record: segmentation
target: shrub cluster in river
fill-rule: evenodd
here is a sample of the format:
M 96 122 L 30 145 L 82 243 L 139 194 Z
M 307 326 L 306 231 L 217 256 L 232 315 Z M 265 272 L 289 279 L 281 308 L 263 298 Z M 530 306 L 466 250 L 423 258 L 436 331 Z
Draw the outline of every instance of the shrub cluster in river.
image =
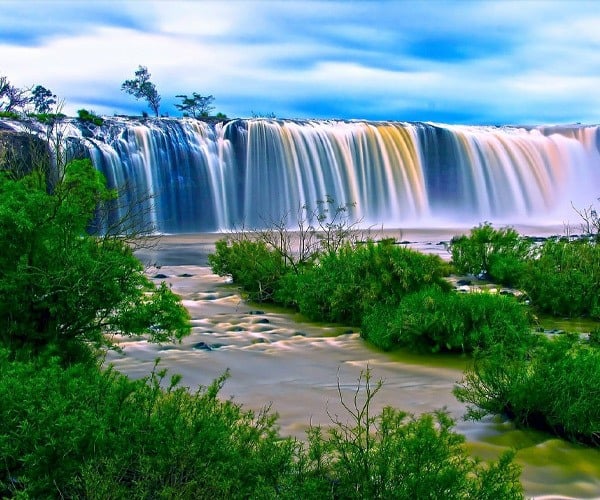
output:
M 363 338 L 384 349 L 403 346 L 416 350 L 473 352 L 475 361 L 456 393 L 461 400 L 480 408 L 469 412 L 471 417 L 492 413 L 501 413 L 515 420 L 519 425 L 532 426 L 593 445 L 600 445 L 600 392 L 600 350 L 597 346 L 597 331 L 591 332 L 589 339 L 567 336 L 563 339 L 549 340 L 533 331 L 533 311 L 572 316 L 586 316 L 600 320 L 600 245 L 595 234 L 578 239 L 549 239 L 540 245 L 510 229 L 496 229 L 486 223 L 473 229 L 469 235 L 452 238 L 450 248 L 453 270 L 518 286 L 525 291 L 529 306 L 513 297 L 482 292 L 462 295 L 453 291 L 444 278 L 452 269 L 437 256 L 426 255 L 395 245 L 393 241 L 343 241 L 334 248 L 320 246 L 309 257 L 297 263 L 268 237 L 268 232 L 238 235 L 236 239 L 219 241 L 209 261 L 215 273 L 232 276 L 252 300 L 267 300 L 294 307 L 310 319 L 360 325 Z

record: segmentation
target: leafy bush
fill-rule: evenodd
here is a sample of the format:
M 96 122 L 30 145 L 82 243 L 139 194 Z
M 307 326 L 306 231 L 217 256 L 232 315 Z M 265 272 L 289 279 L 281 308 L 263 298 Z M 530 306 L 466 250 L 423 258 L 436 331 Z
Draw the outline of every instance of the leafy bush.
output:
M 39 113 L 35 114 L 28 115 L 33 118 L 34 118 L 41 123 L 52 123 L 58 120 L 61 120 L 67 116 L 62 113 Z
M 46 191 L 46 178 L 37 171 L 16 180 L 0 174 L 0 239 L 4 242 L 0 258 L 0 343 L 9 348 L 15 356 L 52 349 L 67 360 L 90 356 L 89 345 L 98 347 L 109 343 L 104 333 L 147 334 L 156 341 L 177 340 L 189 333 L 189 315 L 176 296 L 164 285 L 158 288 L 144 275 L 142 265 L 134 256 L 131 249 L 122 239 L 115 237 L 91 237 L 86 232 L 98 204 L 113 198 L 113 193 L 106 189 L 104 178 L 87 160 L 77 160 L 67 165 L 64 177 L 51 194 Z
M 472 229 L 469 235 L 456 236 L 451 239 L 450 247 L 452 262 L 457 272 L 478 275 L 482 273 L 492 280 L 509 286 L 514 285 L 520 280 L 525 268 L 525 263 L 531 251 L 532 243 L 529 239 L 521 237 L 518 232 L 511 228 L 494 229 L 489 222 Z
M 371 391 L 367 377 L 365 404 L 348 408 L 350 423 L 335 420 L 330 431 L 311 427 L 306 445 L 278 435 L 276 417 L 265 410 L 257 413 L 244 410 L 230 400 L 222 401 L 217 396 L 226 376 L 193 393 L 178 385 L 177 375 L 168 382 L 165 372 L 156 369 L 144 380 L 132 381 L 112 370 L 102 371 L 91 365 L 74 364 L 64 370 L 56 359 L 24 363 L 8 361 L 8 352 L 0 350 L 0 422 L 0 496 L 5 497 L 40 498 L 329 498 L 420 498 L 428 496 L 451 498 L 520 498 L 519 472 L 508 453 L 487 466 L 468 456 L 461 436 L 452 431 L 453 422 L 442 412 L 417 418 L 389 408 L 374 416 L 369 413 L 370 402 L 377 389 Z M 360 399 L 360 379 L 355 402 Z
M 283 283 L 279 296 L 289 301 L 294 301 L 300 312 L 311 319 L 360 325 L 364 313 L 378 304 L 397 304 L 404 295 L 434 283 L 446 289 L 450 286 L 443 278 L 448 272 L 448 266 L 437 256 L 424 254 L 393 244 L 390 240 L 377 243 L 370 241 L 361 245 L 344 244 L 336 251 L 323 254 L 312 267 L 306 267 L 300 274 L 287 276 Z
M 213 272 L 221 276 L 231 276 L 234 283 L 239 284 L 250 300 L 259 301 L 272 301 L 282 275 L 287 271 L 283 257 L 278 251 L 268 248 L 265 242 L 243 238 L 235 240 L 217 240 L 215 253 L 209 255 L 208 260 Z
M 522 287 L 526 290 L 533 304 L 538 310 L 555 315 L 573 317 L 587 315 L 600 320 L 600 244 L 589 241 L 581 241 L 547 240 L 539 250 L 536 258 L 532 259 L 529 263 L 526 276 L 522 283 Z
M 0 118 L 6 118 L 16 120 L 20 119 L 21 115 L 18 113 L 11 111 L 0 111 Z
M 32 498 L 50 498 L 58 496 L 70 498 L 196 498 L 199 494 L 216 498 L 274 497 L 280 478 L 289 477 L 293 464 L 294 442 L 279 438 L 275 425 L 275 417 L 267 412 L 255 413 L 245 411 L 230 401 L 220 401 L 217 396 L 225 376 L 192 394 L 184 387 L 177 388 L 178 376 L 165 381 L 165 371 L 155 371 L 144 380 L 132 381 L 112 370 L 101 372 L 91 365 L 73 365 L 64 370 L 54 359 L 47 364 L 8 362 L 4 351 L 1 358 L 0 398 L 4 401 L 0 408 L 0 493 L 2 497 L 20 494 Z
M 408 295 L 396 306 L 380 305 L 365 316 L 360 334 L 374 344 L 384 349 L 390 349 L 395 346 L 406 346 L 413 350 L 470 352 L 478 348 L 486 348 L 500 342 L 519 346 L 530 333 L 530 321 L 528 311 L 512 297 L 486 293 L 461 294 L 444 291 L 438 287 L 431 287 Z
M 81 109 L 77 111 L 78 115 L 78 119 L 82 122 L 91 123 L 97 126 L 101 126 L 105 120 L 93 112 L 91 112 L 85 109 Z
M 319 428 L 309 429 L 308 470 L 301 479 L 304 485 L 310 485 L 314 478 L 330 477 L 331 481 L 324 490 L 322 481 L 318 483 L 321 489 L 313 488 L 313 498 L 397 498 L 401 499 L 436 498 L 521 499 L 522 489 L 518 481 L 519 469 L 512 462 L 513 453 L 507 452 L 495 463 L 485 466 L 465 454 L 464 437 L 452 431 L 454 423 L 444 411 L 418 417 L 387 407 L 378 415 L 370 415 L 369 410 L 371 401 L 381 386 L 381 381 L 373 388 L 368 370 L 364 375 L 364 390 L 361 396 L 358 389 L 351 405 L 339 397 L 350 418 L 350 423 L 337 417 L 333 419 L 333 426 L 326 432 Z M 360 377 L 358 387 L 363 383 Z
M 520 352 L 508 351 L 501 345 L 480 356 L 466 373 L 464 379 L 454 392 L 458 399 L 470 405 L 467 417 L 478 420 L 488 414 L 503 414 L 514 420 L 518 425 L 536 428 L 552 432 L 560 436 L 600 447 L 600 404 L 600 348 L 582 341 L 577 335 L 565 334 L 552 339 L 537 335 L 535 344 Z

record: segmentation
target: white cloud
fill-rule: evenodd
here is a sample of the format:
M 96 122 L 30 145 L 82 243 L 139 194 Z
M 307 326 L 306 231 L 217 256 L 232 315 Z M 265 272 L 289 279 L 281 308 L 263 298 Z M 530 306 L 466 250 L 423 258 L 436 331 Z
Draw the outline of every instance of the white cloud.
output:
M 428 113 L 471 116 L 496 122 L 520 122 L 534 120 L 598 121 L 600 76 L 600 8 L 589 2 L 372 2 L 168 2 L 97 2 L 93 13 L 102 19 L 96 27 L 79 4 L 75 17 L 84 20 L 85 30 L 56 32 L 40 44 L 16 45 L 19 40 L 7 40 L 1 46 L 0 72 L 20 87 L 40 83 L 66 99 L 69 114 L 81 107 L 95 107 L 97 112 L 113 113 L 145 108 L 120 91 L 120 85 L 141 64 L 147 66 L 163 98 L 166 112 L 176 112 L 168 106 L 176 94 L 196 92 L 215 95 L 217 108 L 231 116 L 246 116 L 258 108 L 284 116 L 306 117 L 328 115 L 327 100 L 340 118 L 368 116 L 370 111 L 380 117 L 389 112 L 389 119 L 403 119 L 403 113 L 422 109 L 421 120 L 428 120 Z M 23 24 L 43 33 L 44 26 L 38 17 Z M 110 8 L 126 9 L 122 14 L 111 12 Z M 7 4 L 9 9 L 17 9 L 16 4 Z M 60 9 L 68 17 L 68 9 Z

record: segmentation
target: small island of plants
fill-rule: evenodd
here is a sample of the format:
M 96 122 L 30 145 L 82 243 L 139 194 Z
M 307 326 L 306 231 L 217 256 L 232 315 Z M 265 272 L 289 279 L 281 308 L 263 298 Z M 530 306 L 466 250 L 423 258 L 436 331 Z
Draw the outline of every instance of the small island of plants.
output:
M 402 347 L 419 352 L 461 352 L 472 356 L 473 361 L 455 392 L 458 399 L 471 405 L 467 417 L 480 418 L 487 414 L 501 414 L 521 425 L 540 429 L 593 446 L 600 445 L 600 265 L 600 221 L 592 208 L 582 211 L 584 234 L 578 237 L 550 238 L 540 244 L 510 228 L 497 229 L 487 222 L 472 229 L 469 235 L 457 236 L 450 243 L 451 263 L 447 264 L 438 256 L 420 254 L 386 239 L 377 241 L 360 232 L 346 216 L 346 207 L 336 207 L 333 200 L 327 200 L 313 211 L 304 208 L 296 231 L 287 231 L 285 220 L 266 230 L 238 233 L 218 242 L 209 262 L 216 273 L 231 276 L 250 300 L 275 302 L 294 308 L 311 320 L 341 323 L 360 327 L 364 339 L 385 350 Z M 551 338 L 538 330 L 535 316 L 542 313 L 567 317 L 588 317 L 599 325 L 586 335 L 565 334 Z M 520 300 L 512 294 L 502 295 L 473 287 L 476 293 L 459 294 L 445 278 L 452 272 L 493 283 L 515 287 L 521 291 Z

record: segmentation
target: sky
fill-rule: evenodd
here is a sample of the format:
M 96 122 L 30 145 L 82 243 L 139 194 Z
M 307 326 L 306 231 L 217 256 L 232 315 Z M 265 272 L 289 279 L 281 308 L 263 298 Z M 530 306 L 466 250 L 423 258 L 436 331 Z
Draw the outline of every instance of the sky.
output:
M 132 78 L 139 64 L 147 67 L 161 97 L 161 115 L 179 116 L 177 94 L 214 95 L 215 110 L 233 118 L 272 114 L 281 119 L 351 119 L 411 121 L 483 125 L 525 125 L 571 123 L 600 124 L 600 1 L 489 0 L 305 1 L 283 0 L 160 1 L 130 0 L 93 1 L 0 0 L 0 73 L 18 88 L 41 84 L 64 100 L 64 113 L 74 116 L 81 107 L 102 115 L 152 113 L 144 103 L 121 91 L 121 82 Z

